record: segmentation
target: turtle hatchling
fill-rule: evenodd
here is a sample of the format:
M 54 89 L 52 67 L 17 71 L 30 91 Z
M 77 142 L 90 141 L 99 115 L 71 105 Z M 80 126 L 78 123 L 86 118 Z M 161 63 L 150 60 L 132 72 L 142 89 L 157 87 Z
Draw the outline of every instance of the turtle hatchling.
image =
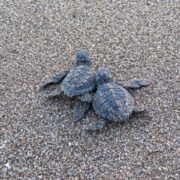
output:
M 118 83 L 114 82 L 111 76 L 111 74 L 107 68 L 99 68 L 96 73 L 96 76 L 97 90 L 93 98 L 92 104 L 94 111 L 103 119 L 101 119 L 96 122 L 90 123 L 92 124 L 88 126 L 88 130 L 92 132 L 93 131 L 95 131 L 103 129 L 108 122 L 126 122 L 132 114 L 134 112 L 141 112 L 145 110 L 144 108 L 139 107 L 135 107 L 133 98 L 127 89 L 138 89 L 144 86 L 150 85 L 148 84 L 151 83 L 147 80 L 139 80 L 123 81 Z
M 85 114 L 89 108 L 89 103 L 92 99 L 92 97 L 91 92 L 95 91 L 96 87 L 96 84 L 95 77 L 92 71 L 91 66 L 92 63 L 88 52 L 83 50 L 81 50 L 76 53 L 76 66 L 69 70 L 65 70 L 65 71 L 58 74 L 53 75 L 50 79 L 44 81 L 40 87 L 40 90 L 45 89 L 49 86 L 52 85 L 58 85 L 58 87 L 59 91 L 55 93 L 49 93 L 48 96 L 49 97 L 59 96 L 62 93 L 68 96 L 69 97 L 77 97 L 78 101 L 76 104 L 74 114 L 74 120 L 76 121 L 80 121 L 85 115 Z

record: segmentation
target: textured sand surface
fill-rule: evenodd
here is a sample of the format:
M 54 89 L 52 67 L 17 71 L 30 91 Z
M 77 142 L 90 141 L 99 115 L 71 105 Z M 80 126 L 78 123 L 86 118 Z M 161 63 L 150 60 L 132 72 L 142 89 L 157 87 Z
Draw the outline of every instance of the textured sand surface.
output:
M 111 179 L 179 179 L 180 159 L 180 62 L 179 50 L 180 40 L 179 36 L 180 8 L 178 1 L 145 1 L 96 0 L 83 1 L 77 0 L 61 1 L 51 0 L 47 1 L 33 0 L 0 0 L 0 179 L 66 179 L 70 177 L 80 179 Z M 110 68 L 114 79 L 121 80 L 139 78 L 150 79 L 153 83 L 148 87 L 138 91 L 134 95 L 137 103 L 146 105 L 148 113 L 144 116 L 135 116 L 129 124 L 111 124 L 102 133 L 90 135 L 83 130 L 89 123 L 99 118 L 90 110 L 83 122 L 75 125 L 72 118 L 74 101 L 63 99 L 58 99 L 54 101 L 46 101 L 37 94 L 37 89 L 40 82 L 52 74 L 72 65 L 74 61 L 74 54 L 79 49 L 86 49 L 92 54 L 94 71 L 98 66 L 106 66 Z

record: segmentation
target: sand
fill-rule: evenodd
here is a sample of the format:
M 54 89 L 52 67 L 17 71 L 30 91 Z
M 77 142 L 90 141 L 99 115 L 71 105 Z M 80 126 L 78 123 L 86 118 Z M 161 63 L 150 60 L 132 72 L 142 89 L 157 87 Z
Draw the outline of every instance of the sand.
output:
M 47 1 L 29 0 L 22 1 L 0 0 L 0 7 L 0 141 L 0 179 L 113 179 L 165 179 L 170 180 L 179 179 L 180 159 L 180 83 L 179 24 L 180 18 L 179 9 L 180 5 L 178 1 L 150 1 L 146 0 L 136 1 L 103 0 L 99 1 L 92 0 L 86 1 L 75 0 L 61 1 L 51 0 Z M 144 105 L 147 109 L 147 113 L 143 116 L 135 116 L 128 124 L 112 124 L 99 133 L 89 134 L 84 130 L 89 123 L 98 120 L 98 116 L 91 109 L 82 123 L 73 124 L 73 113 L 74 101 L 64 98 L 54 100 L 47 100 L 41 97 L 37 92 L 39 84 L 54 73 L 70 67 L 74 64 L 75 52 L 80 49 L 84 49 L 90 52 L 93 62 L 93 70 L 100 66 L 108 67 L 112 73 L 114 80 L 126 80 L 138 78 L 148 79 L 152 82 L 150 86 L 137 91 L 133 94 L 137 104 Z

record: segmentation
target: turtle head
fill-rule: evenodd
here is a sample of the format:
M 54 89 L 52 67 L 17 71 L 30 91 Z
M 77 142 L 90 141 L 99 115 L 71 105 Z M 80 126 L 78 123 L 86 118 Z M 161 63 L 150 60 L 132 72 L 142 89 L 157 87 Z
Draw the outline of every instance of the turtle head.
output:
M 86 65 L 91 66 L 91 60 L 89 56 L 90 56 L 88 52 L 83 50 L 81 50 L 77 52 L 76 55 L 76 64 L 79 65 Z
M 103 68 L 98 68 L 97 72 L 96 73 L 96 79 L 97 85 L 101 85 L 105 83 L 112 82 L 113 81 L 112 78 L 110 71 L 106 68 L 105 68 L 101 67 Z

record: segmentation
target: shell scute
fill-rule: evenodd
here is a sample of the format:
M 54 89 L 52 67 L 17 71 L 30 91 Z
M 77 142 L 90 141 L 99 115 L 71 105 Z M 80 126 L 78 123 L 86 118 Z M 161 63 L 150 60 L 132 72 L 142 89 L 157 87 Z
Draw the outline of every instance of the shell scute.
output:
M 77 96 L 85 93 L 90 92 L 94 90 L 96 85 L 95 80 L 95 78 L 92 72 L 90 67 L 83 65 L 79 66 L 78 66 L 72 69 L 68 75 L 65 78 L 61 85 L 61 89 L 63 90 L 64 94 L 65 94 L 71 97 L 73 96 Z
M 127 90 L 120 86 L 114 83 L 107 83 L 98 88 L 98 89 L 93 99 L 93 107 L 97 114 L 98 114 L 104 118 L 114 121 L 124 121 L 128 119 L 133 110 L 134 102 L 132 97 Z

